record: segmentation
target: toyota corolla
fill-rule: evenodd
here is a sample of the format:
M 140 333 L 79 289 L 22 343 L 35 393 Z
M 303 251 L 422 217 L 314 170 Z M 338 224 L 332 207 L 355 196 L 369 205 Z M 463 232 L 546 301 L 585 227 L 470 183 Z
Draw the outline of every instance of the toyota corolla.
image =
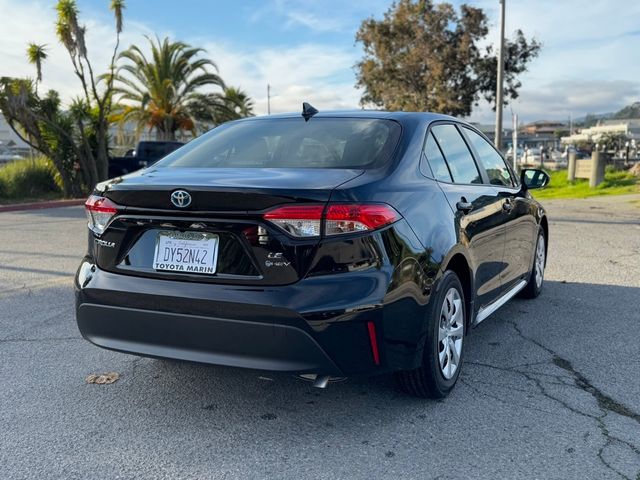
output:
M 88 218 L 88 250 L 75 277 L 77 320 L 82 335 L 97 346 L 138 355 L 311 375 L 321 387 L 329 377 L 397 373 L 401 387 L 413 395 L 436 398 L 448 395 L 460 374 L 468 333 L 513 296 L 536 297 L 542 289 L 549 233 L 545 210 L 531 197 L 530 189 L 544 187 L 550 178 L 542 170 L 524 170 L 518 176 L 491 143 L 475 127 L 451 117 L 428 113 L 362 111 L 321 114 L 305 103 L 303 113 L 245 119 L 224 124 L 185 145 L 149 168 L 99 184 L 85 204 Z

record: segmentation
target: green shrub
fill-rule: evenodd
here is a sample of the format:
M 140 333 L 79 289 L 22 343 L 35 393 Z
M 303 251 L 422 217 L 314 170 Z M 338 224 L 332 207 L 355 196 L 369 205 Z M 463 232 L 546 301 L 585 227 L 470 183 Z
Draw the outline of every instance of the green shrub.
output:
M 559 170 L 550 172 L 551 180 L 547 188 L 540 190 L 534 190 L 530 193 L 537 199 L 568 198 L 584 198 L 599 195 L 608 195 L 632 193 L 640 191 L 640 178 L 633 176 L 630 172 L 622 170 L 614 170 L 608 169 L 605 173 L 604 181 L 596 188 L 589 188 L 589 180 L 585 179 L 577 179 L 570 183 L 567 179 L 567 170 Z
M 637 184 L 637 178 L 629 172 L 621 170 L 623 171 L 611 171 L 606 173 L 604 180 L 598 187 L 602 189 L 614 187 L 629 186 Z
M 49 159 L 43 156 L 39 156 L 32 159 L 25 159 L 16 161 L 0 166 L 0 198 L 11 199 L 25 199 L 61 196 L 62 192 L 59 183 L 58 174 L 56 170 Z
M 6 182 L 3 178 L 0 177 L 0 198 L 6 198 L 7 187 Z

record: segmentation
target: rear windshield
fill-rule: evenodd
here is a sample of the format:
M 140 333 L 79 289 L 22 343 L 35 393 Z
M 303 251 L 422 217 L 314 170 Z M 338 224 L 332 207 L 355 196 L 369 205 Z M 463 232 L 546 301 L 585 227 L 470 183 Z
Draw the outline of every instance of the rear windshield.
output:
M 381 166 L 389 160 L 400 136 L 401 127 L 396 122 L 379 119 L 345 118 L 313 118 L 306 122 L 301 118 L 288 118 L 245 121 L 223 125 L 196 139 L 166 157 L 155 165 L 160 167 L 221 168 L 369 168 Z

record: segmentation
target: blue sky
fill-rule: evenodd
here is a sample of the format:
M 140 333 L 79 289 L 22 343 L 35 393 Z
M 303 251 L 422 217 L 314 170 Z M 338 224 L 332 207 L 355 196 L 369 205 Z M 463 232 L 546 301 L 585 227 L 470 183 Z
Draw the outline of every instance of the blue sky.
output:
M 124 48 L 132 43 L 144 44 L 144 35 L 168 36 L 205 48 L 227 83 L 245 89 L 255 99 L 257 113 L 266 114 L 266 83 L 272 84 L 272 112 L 296 110 L 304 99 L 322 109 L 359 108 L 360 92 L 355 87 L 354 65 L 361 56 L 361 50 L 353 39 L 362 19 L 373 15 L 379 19 L 392 3 L 384 0 L 316 1 L 269 0 L 228 2 L 199 0 L 165 1 L 128 0 L 125 16 Z M 521 97 L 506 109 L 505 119 L 509 120 L 511 108 L 525 121 L 540 119 L 565 119 L 570 115 L 577 117 L 590 112 L 612 111 L 640 98 L 640 2 L 620 0 L 507 0 L 507 33 L 519 28 L 544 43 L 542 52 L 522 77 Z M 33 76 L 33 68 L 24 61 L 24 51 L 29 40 L 47 44 L 50 56 L 44 67 L 44 87 L 58 89 L 67 100 L 77 94 L 79 87 L 71 73 L 68 57 L 55 39 L 53 25 L 55 0 L 0 0 L 0 16 L 11 19 L 0 30 L 0 75 Z M 87 24 L 89 53 L 99 69 L 107 66 L 113 38 L 113 23 L 106 0 L 79 0 L 82 20 Z M 497 41 L 498 0 L 476 0 L 469 3 L 483 8 L 491 20 L 490 43 Z M 492 122 L 494 114 L 485 103 L 474 110 L 471 120 Z

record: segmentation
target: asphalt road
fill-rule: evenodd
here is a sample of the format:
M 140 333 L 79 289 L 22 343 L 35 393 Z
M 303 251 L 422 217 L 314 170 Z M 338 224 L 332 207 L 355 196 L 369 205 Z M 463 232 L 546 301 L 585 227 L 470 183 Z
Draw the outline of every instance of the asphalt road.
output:
M 550 255 L 544 292 L 538 300 L 514 300 L 478 327 L 468 339 L 465 364 L 459 384 L 448 399 L 436 402 L 409 398 L 398 391 L 392 377 L 346 380 L 321 391 L 288 375 L 144 359 L 102 350 L 81 339 L 74 322 L 72 277 L 84 249 L 87 234 L 81 207 L 0 214 L 0 479 L 120 479 L 377 478 L 640 479 L 640 196 L 578 201 L 546 202 L 551 218 Z M 118 371 L 122 378 L 112 385 L 85 385 L 88 373 Z

